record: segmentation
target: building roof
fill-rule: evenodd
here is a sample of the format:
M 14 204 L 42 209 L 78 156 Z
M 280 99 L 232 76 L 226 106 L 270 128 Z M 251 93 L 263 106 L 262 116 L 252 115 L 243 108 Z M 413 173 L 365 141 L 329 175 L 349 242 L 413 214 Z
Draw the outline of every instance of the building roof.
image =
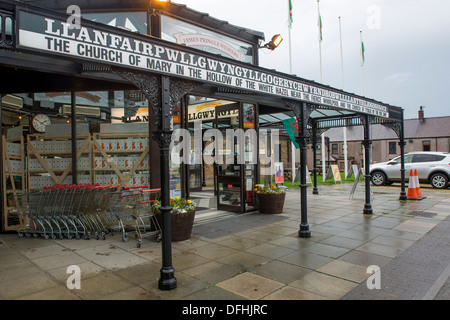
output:
M 186 5 L 169 2 L 166 10 L 170 13 L 179 16 L 188 20 L 196 22 L 214 29 L 219 30 L 226 34 L 232 35 L 254 43 L 265 39 L 264 33 L 250 29 L 234 25 L 228 22 L 212 17 L 207 13 L 200 12 L 187 7 Z M 57 11 L 66 11 L 69 6 L 75 4 L 79 6 L 82 12 L 85 11 L 114 11 L 114 9 L 120 9 L 123 11 L 132 11 L 147 10 L 150 0 L 109 0 L 107 1 L 101 0 L 29 0 L 21 0 L 24 2 L 50 9 Z
M 450 116 L 445 117 L 439 117 L 425 118 L 422 122 L 418 119 L 404 119 L 405 135 L 405 139 L 434 138 L 440 138 L 445 137 L 450 138 Z M 397 140 L 398 138 L 395 132 L 391 129 L 379 124 L 371 125 L 371 134 L 372 140 Z M 362 141 L 363 137 L 363 126 L 355 126 L 353 127 L 347 127 L 347 141 Z M 325 136 L 330 137 L 330 141 L 343 141 L 343 132 L 342 128 L 333 128 L 326 131 Z

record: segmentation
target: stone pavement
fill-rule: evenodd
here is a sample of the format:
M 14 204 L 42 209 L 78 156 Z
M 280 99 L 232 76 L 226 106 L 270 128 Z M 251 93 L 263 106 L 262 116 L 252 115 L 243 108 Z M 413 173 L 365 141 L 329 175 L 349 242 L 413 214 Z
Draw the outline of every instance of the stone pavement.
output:
M 351 184 L 319 186 L 320 195 L 312 195 L 308 189 L 308 218 L 312 235 L 310 239 L 301 239 L 297 236 L 300 220 L 300 190 L 289 189 L 283 214 L 277 215 L 263 215 L 256 212 L 246 214 L 203 217 L 199 211 L 191 239 L 173 244 L 173 264 L 178 284 L 177 289 L 169 292 L 160 291 L 157 287 L 161 265 L 161 244 L 150 237 L 144 240 L 141 248 L 137 248 L 134 240 L 122 243 L 120 235 L 107 235 L 106 240 L 54 240 L 19 238 L 17 234 L 0 234 L 0 299 L 7 300 L 23 299 L 94 300 L 300 300 L 345 299 L 448 299 L 450 262 L 449 241 L 450 190 L 422 189 L 422 194 L 428 198 L 420 201 L 398 202 L 399 187 L 373 187 L 373 215 L 363 215 L 364 199 L 363 186 L 359 185 L 354 197 L 349 199 Z M 81 289 L 67 289 L 66 282 L 70 274 L 66 269 L 71 265 L 78 265 L 81 271 Z M 366 280 L 372 275 L 366 271 L 370 265 L 380 266 L 381 289 L 367 289 Z

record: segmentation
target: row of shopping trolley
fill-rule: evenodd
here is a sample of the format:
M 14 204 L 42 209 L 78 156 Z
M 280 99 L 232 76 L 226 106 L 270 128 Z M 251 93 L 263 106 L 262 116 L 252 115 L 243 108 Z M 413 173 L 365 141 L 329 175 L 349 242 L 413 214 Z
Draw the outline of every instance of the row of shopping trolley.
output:
M 146 186 L 121 187 L 117 185 L 101 185 L 79 184 L 77 185 L 57 185 L 49 187 L 45 187 L 38 191 L 32 191 L 17 195 L 17 209 L 22 218 L 26 220 L 26 227 L 17 231 L 20 237 L 30 237 L 50 239 L 84 239 L 88 240 L 92 238 L 105 240 L 107 234 L 121 233 L 123 242 L 129 241 L 128 232 L 134 231 L 137 242 L 137 247 L 141 246 L 144 235 L 151 234 L 155 235 L 157 241 L 161 241 L 161 230 L 153 210 L 153 202 L 160 199 L 160 189 L 150 189 Z

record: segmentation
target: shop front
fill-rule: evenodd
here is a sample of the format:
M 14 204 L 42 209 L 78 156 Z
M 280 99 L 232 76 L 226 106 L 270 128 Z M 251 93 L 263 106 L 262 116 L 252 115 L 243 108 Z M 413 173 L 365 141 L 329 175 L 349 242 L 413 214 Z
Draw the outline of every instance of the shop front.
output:
M 215 194 L 218 209 L 241 213 L 257 209 L 253 189 L 261 178 L 261 159 L 271 150 L 261 139 L 259 114 L 290 112 L 298 120 L 301 172 L 301 214 L 300 237 L 310 237 L 307 219 L 306 148 L 309 143 L 315 144 L 316 129 L 324 129 L 329 119 L 358 118 L 365 127 L 365 147 L 370 148 L 370 124 L 375 120 L 402 129 L 402 109 L 296 77 L 259 67 L 257 50 L 264 38 L 261 33 L 231 25 L 180 5 L 170 3 L 164 8 L 135 0 L 131 8 L 128 1 L 109 1 L 107 9 L 101 1 L 78 1 L 84 18 L 72 29 L 71 17 L 64 13 L 72 1 L 34 1 L 35 5 L 3 0 L 0 4 L 1 33 L 0 44 L 2 147 L 6 161 L 2 163 L 2 230 L 13 230 L 23 223 L 15 210 L 17 194 L 50 186 L 65 184 L 94 184 L 128 186 L 146 185 L 161 189 L 161 211 L 164 221 L 170 221 L 170 197 L 187 197 L 210 186 Z M 161 277 L 159 287 L 165 291 L 177 287 L 171 260 L 170 223 L 165 223 L 163 231 Z M 173 134 L 179 129 L 185 130 L 191 147 L 178 154 L 171 149 Z M 364 213 L 371 213 L 370 188 L 367 183 L 366 201 Z M 23 101 L 14 106 L 11 96 Z

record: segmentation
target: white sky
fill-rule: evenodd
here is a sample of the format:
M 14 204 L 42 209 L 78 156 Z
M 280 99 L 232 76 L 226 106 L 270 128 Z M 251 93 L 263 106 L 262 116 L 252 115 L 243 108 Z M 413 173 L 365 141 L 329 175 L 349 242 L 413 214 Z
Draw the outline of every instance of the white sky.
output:
M 361 29 L 365 48 L 364 81 L 364 96 L 405 109 L 405 118 L 416 118 L 420 106 L 424 106 L 425 117 L 450 116 L 450 102 L 445 96 L 450 89 L 450 20 L 448 16 L 450 9 L 450 1 L 446 0 L 321 0 L 319 4 L 323 27 L 322 57 L 323 83 L 336 88 L 342 88 L 342 80 L 339 33 L 339 17 L 341 15 L 344 75 L 344 91 L 362 95 L 360 40 Z M 281 33 L 285 41 L 274 51 L 260 50 L 260 66 L 267 68 L 289 73 L 289 35 L 287 26 L 288 10 L 288 0 L 174 0 L 173 2 L 186 5 L 192 9 L 207 13 L 211 16 L 239 26 L 263 32 L 267 42 L 275 34 Z M 316 0 L 292 0 L 294 21 L 291 33 L 293 74 L 303 78 L 320 82 L 319 44 L 318 39 L 318 9 Z

